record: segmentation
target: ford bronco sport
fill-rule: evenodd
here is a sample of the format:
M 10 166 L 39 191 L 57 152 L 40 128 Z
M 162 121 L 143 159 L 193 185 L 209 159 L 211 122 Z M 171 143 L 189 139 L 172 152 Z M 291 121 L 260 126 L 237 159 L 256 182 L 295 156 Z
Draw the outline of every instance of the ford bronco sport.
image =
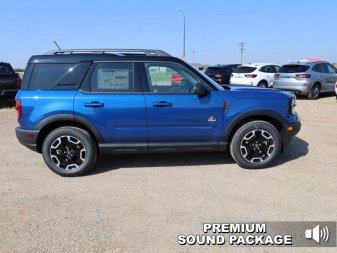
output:
M 87 172 L 94 164 L 97 156 L 104 153 L 125 153 L 213 151 L 224 151 L 228 147 L 233 158 L 241 167 L 254 169 L 270 166 L 282 150 L 299 131 L 301 124 L 295 109 L 295 96 L 287 92 L 275 90 L 250 87 L 220 86 L 210 78 L 183 61 L 159 50 L 113 49 L 84 49 L 80 50 L 62 50 L 52 51 L 42 55 L 32 56 L 28 62 L 21 88 L 16 97 L 16 109 L 18 113 L 19 127 L 15 128 L 18 140 L 27 147 L 42 154 L 45 162 L 52 171 L 63 176 L 76 176 Z M 172 76 L 183 76 L 179 83 L 172 83 Z

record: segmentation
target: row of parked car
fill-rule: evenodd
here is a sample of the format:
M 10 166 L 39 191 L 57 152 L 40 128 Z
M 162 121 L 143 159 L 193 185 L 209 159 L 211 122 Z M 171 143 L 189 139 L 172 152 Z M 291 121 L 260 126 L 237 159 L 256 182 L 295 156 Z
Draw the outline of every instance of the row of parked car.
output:
M 219 65 L 210 67 L 206 69 L 205 74 L 212 78 L 221 85 L 226 84 L 258 86 L 264 88 L 271 87 L 288 91 L 299 94 L 307 95 L 311 99 L 317 99 L 321 93 L 337 91 L 337 69 L 330 63 L 320 59 L 309 58 L 281 66 L 271 63 L 252 63 L 244 65 L 235 64 Z
M 15 96 L 19 89 L 21 85 L 21 79 L 18 74 L 19 73 L 15 73 L 14 69 L 12 67 L 9 63 L 1 62 L 0 63 L 0 97 Z

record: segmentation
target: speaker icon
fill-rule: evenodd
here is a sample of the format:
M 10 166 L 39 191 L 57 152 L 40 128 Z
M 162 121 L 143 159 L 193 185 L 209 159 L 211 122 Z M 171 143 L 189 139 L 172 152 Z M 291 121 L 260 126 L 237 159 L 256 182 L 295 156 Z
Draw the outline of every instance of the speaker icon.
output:
M 320 239 L 322 238 L 323 240 L 327 242 L 329 239 L 329 230 L 327 226 L 324 227 L 320 229 L 320 226 L 318 225 L 312 229 L 307 229 L 305 232 L 305 238 L 309 239 L 313 239 L 314 240 L 318 243 L 320 243 Z

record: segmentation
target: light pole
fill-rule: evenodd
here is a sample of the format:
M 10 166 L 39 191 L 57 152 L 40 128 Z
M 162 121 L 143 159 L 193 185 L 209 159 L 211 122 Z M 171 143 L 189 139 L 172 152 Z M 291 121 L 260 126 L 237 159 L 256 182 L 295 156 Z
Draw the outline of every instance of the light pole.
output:
M 241 55 L 241 66 L 243 62 L 242 61 L 243 52 L 246 50 L 246 46 L 245 48 L 246 43 L 244 42 L 243 42 L 239 43 L 239 44 Z
M 192 56 L 192 62 L 194 65 L 195 61 L 195 55 L 196 51 L 195 50 L 191 50 Z
M 181 12 L 183 16 L 183 53 L 182 60 L 186 61 L 184 60 L 186 60 L 185 49 L 185 15 L 183 10 L 179 10 L 180 14 Z

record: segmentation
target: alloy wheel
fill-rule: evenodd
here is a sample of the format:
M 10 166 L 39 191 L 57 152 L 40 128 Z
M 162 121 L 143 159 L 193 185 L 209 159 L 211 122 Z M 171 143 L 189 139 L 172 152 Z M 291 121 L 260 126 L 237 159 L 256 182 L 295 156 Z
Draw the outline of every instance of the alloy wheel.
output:
M 240 148 L 242 156 L 248 161 L 254 163 L 261 163 L 268 159 L 272 154 L 274 150 L 275 146 L 275 141 L 271 134 L 265 130 L 261 130 L 257 129 L 249 132 L 244 136 L 241 142 Z
M 67 135 L 65 136 L 61 136 L 54 140 L 50 146 L 49 155 L 52 161 L 58 168 L 66 170 L 74 170 L 80 167 L 86 158 L 86 150 L 82 142 L 74 136 Z

